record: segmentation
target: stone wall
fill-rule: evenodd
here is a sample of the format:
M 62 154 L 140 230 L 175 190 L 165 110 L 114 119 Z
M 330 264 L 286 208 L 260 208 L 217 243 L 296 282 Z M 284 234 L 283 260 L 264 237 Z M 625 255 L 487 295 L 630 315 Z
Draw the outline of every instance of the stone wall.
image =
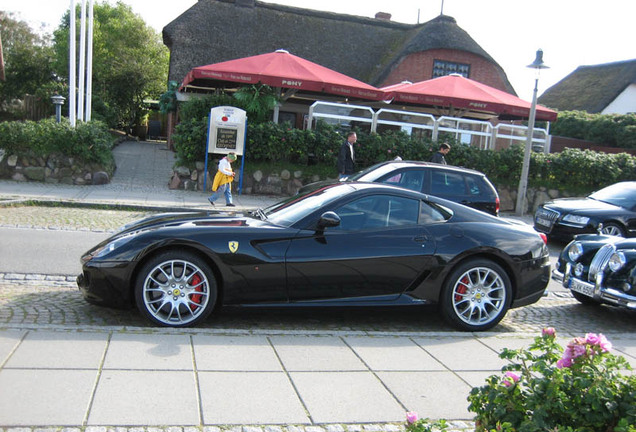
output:
M 247 174 L 243 177 L 242 192 L 248 194 L 255 194 L 289 196 L 296 194 L 299 189 L 305 184 L 322 180 L 317 176 L 307 176 L 301 171 L 290 171 L 285 169 L 279 172 L 264 172 L 260 170 Z M 197 190 L 203 190 L 204 170 L 204 163 L 196 163 L 196 168 L 191 170 L 185 167 L 176 167 L 170 182 L 170 189 Z M 211 190 L 213 176 L 207 175 L 206 182 L 206 190 Z M 238 188 L 239 180 L 238 176 L 233 183 L 233 188 Z
M 53 154 L 47 157 L 20 157 L 16 155 L 8 155 L 0 148 L 0 178 L 9 179 L 21 182 L 27 182 L 31 181 L 47 183 L 56 183 L 74 185 L 99 184 L 106 184 L 110 182 L 110 176 L 101 165 L 93 164 L 85 164 L 79 163 L 70 157 Z

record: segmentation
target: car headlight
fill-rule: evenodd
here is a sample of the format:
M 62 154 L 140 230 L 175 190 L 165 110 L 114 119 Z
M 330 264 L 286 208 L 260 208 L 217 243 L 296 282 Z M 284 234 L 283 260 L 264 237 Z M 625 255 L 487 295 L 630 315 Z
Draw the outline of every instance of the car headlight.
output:
M 562 221 L 569 223 L 583 226 L 587 225 L 590 219 L 589 217 L 582 216 L 570 214 L 568 214 L 563 217 Z
M 626 259 L 623 253 L 619 251 L 620 252 L 615 252 L 610 258 L 608 264 L 608 266 L 612 272 L 616 272 L 620 270 L 626 263 Z
M 128 242 L 133 239 L 136 233 L 131 234 L 117 238 L 112 241 L 93 251 L 89 254 L 83 257 L 83 261 L 88 261 L 94 258 L 100 258 L 107 255 Z
M 575 242 L 569 247 L 568 252 L 568 257 L 569 257 L 571 261 L 576 262 L 583 254 L 583 247 L 581 243 L 579 242 Z

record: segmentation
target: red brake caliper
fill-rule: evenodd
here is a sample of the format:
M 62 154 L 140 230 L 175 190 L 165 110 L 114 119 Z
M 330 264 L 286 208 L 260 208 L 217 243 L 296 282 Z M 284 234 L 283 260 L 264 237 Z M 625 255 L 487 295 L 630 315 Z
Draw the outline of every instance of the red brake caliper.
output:
M 463 284 L 456 290 L 457 294 L 455 294 L 455 300 L 456 302 L 460 302 L 463 298 L 460 294 L 465 294 L 467 291 L 467 286 L 469 282 L 468 277 L 465 277 L 460 281 Z
M 195 294 L 191 296 L 191 301 L 197 304 L 191 304 L 190 307 L 192 311 L 194 311 L 200 306 L 196 306 L 201 303 L 202 295 L 198 294 Z M 198 273 L 192 276 L 190 284 L 195 286 L 200 284 L 201 282 L 201 278 L 199 274 Z M 200 286 L 198 286 L 194 289 L 199 292 L 203 292 Z

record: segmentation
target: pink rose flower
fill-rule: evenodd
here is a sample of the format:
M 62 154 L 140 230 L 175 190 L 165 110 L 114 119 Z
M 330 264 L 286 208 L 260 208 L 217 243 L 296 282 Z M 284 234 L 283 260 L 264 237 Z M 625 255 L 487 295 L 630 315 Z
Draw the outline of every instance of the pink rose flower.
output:
M 418 419 L 418 416 L 416 412 L 407 412 L 406 415 L 407 423 L 411 424 L 415 423 Z
M 542 333 L 543 336 L 549 336 L 553 337 L 556 335 L 556 331 L 553 327 L 549 327 L 547 328 L 543 328 Z
M 587 333 L 585 337 L 585 341 L 587 344 L 594 345 L 599 345 L 600 341 L 599 335 L 592 333 Z
M 560 369 L 567 368 L 571 366 L 572 364 L 572 360 L 569 358 L 562 358 L 557 361 L 557 368 Z
M 520 376 L 513 372 L 508 371 L 510 372 L 506 372 L 505 377 L 503 381 L 504 386 L 509 387 L 510 387 L 520 380 Z

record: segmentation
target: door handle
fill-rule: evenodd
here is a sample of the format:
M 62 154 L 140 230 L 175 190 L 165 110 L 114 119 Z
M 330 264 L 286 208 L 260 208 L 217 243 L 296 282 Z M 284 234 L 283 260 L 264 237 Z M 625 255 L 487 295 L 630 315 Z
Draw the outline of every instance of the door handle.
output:
M 418 243 L 423 243 L 427 241 L 428 239 L 426 235 L 421 235 L 414 237 L 414 239 L 413 240 Z

